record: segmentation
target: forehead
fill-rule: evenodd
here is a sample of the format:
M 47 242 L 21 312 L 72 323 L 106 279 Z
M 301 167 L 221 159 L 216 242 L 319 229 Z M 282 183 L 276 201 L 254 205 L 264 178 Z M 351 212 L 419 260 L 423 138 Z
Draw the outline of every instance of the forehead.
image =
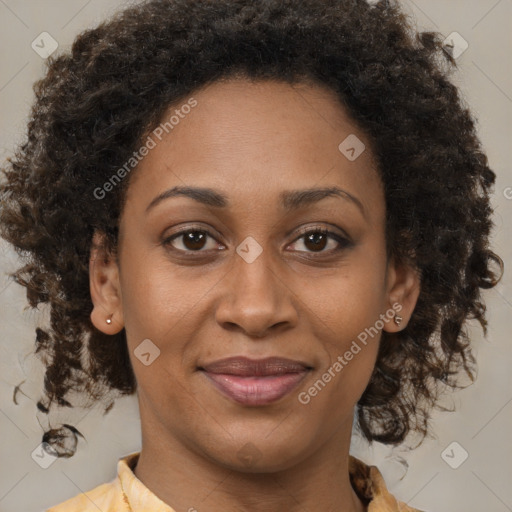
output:
M 167 110 L 160 125 L 149 134 L 155 145 L 139 164 L 132 178 L 126 201 L 151 203 L 155 196 L 172 187 L 184 186 L 214 187 L 224 191 L 240 203 L 249 206 L 248 200 L 267 200 L 280 197 L 283 190 L 317 187 L 339 186 L 361 197 L 361 202 L 376 205 L 383 201 L 381 182 L 368 138 L 349 116 L 333 92 L 325 87 L 303 83 L 291 85 L 283 82 L 232 79 L 212 84 L 197 90 Z

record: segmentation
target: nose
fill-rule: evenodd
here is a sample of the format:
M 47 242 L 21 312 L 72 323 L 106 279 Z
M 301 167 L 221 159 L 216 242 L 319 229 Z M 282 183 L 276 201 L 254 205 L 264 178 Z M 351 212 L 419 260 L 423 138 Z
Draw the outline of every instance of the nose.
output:
M 252 337 L 261 338 L 267 335 L 270 331 L 285 330 L 293 327 L 297 324 L 298 318 L 296 293 L 290 288 L 291 283 L 287 277 L 290 273 L 286 271 L 286 265 L 278 262 L 272 262 L 267 251 L 263 251 L 254 261 L 248 262 L 237 254 L 234 255 L 233 266 L 222 281 L 221 297 L 216 312 L 216 321 L 224 328 L 230 330 L 239 330 Z

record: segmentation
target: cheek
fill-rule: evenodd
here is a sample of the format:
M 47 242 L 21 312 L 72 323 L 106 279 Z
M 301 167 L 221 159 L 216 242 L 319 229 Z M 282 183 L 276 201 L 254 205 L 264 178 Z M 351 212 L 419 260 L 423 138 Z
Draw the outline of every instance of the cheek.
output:
M 361 346 L 361 350 L 349 361 L 343 356 L 339 359 L 334 359 L 332 363 L 321 369 L 308 384 L 301 389 L 297 397 L 298 401 L 298 407 L 303 408 L 309 417 L 322 418 L 322 430 L 329 432 L 343 424 L 347 419 L 352 418 L 354 408 L 364 391 L 370 379 L 375 363 L 376 351 L 371 348 Z
M 126 330 L 128 337 L 152 337 L 163 342 L 176 324 L 178 329 L 182 323 L 180 319 L 184 318 L 192 309 L 199 298 L 197 288 L 193 281 L 181 279 L 176 271 L 159 253 L 158 249 L 144 253 L 139 253 L 127 244 L 125 250 L 127 256 L 123 259 L 121 269 L 121 282 L 123 313 Z
M 330 411 L 328 423 L 333 425 L 338 424 L 346 412 L 352 410 L 367 386 L 375 365 L 381 337 L 380 304 L 376 298 L 374 289 L 361 287 L 358 293 L 354 293 L 354 288 L 349 286 L 350 293 L 330 291 L 331 300 L 322 304 L 318 303 L 315 312 L 317 316 L 315 337 L 320 340 L 323 354 L 320 365 L 310 381 L 300 390 L 304 393 L 299 397 L 299 402 L 311 408 L 311 413 L 325 416 L 325 411 Z
M 329 275 L 325 275 L 312 281 L 304 280 L 299 287 L 301 301 L 306 305 L 312 316 L 320 327 L 325 326 L 321 338 L 328 340 L 331 347 L 339 347 L 340 351 L 349 339 L 354 339 L 366 328 L 374 325 L 383 311 L 386 303 L 385 276 L 385 267 L 377 258 L 367 258 L 356 256 L 342 269 Z
M 358 264 L 347 266 L 346 270 L 335 277 L 327 278 L 322 282 L 317 281 L 314 288 L 303 287 L 302 299 L 308 306 L 315 328 L 315 336 L 321 343 L 325 356 L 321 358 L 322 364 L 315 376 L 314 388 L 308 387 L 305 391 L 311 397 L 311 401 L 317 401 L 325 406 L 328 401 L 332 406 L 343 403 L 351 407 L 356 403 L 366 387 L 372 373 L 377 356 L 383 324 L 381 316 L 385 302 L 384 279 L 384 267 L 380 268 L 376 260 L 365 262 L 364 258 L 358 260 Z M 322 289 L 322 295 L 317 293 Z

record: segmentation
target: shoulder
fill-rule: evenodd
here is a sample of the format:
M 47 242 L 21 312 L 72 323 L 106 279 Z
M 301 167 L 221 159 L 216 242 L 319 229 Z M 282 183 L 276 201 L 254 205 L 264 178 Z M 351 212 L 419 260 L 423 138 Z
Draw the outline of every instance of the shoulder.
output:
M 98 512 L 99 509 L 103 512 L 117 512 L 123 508 L 123 496 L 120 487 L 114 479 L 112 482 L 102 484 L 91 490 L 80 494 L 46 510 L 46 512 L 75 512 L 79 510 L 81 512 Z
M 367 508 L 368 512 L 423 512 L 404 503 L 391 494 L 387 488 L 383 476 L 376 466 L 366 464 L 362 461 L 352 456 L 349 456 L 349 470 L 351 482 L 354 489 L 363 502 L 367 504 Z
M 136 478 L 132 470 L 137 462 L 140 452 L 133 452 L 118 459 L 117 466 L 117 475 L 110 482 L 104 483 L 96 487 L 89 491 L 81 493 L 65 501 L 46 510 L 45 512 L 99 512 L 116 512 L 127 509 L 126 493 L 123 490 L 122 480 L 126 487 L 137 487 Z M 138 484 L 142 487 L 142 482 Z

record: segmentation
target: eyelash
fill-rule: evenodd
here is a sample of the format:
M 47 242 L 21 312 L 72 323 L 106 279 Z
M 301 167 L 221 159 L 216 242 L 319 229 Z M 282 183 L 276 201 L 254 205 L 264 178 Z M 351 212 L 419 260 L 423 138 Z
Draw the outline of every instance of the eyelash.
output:
M 314 258 L 327 254 L 332 254 L 343 250 L 351 246 L 352 242 L 346 238 L 334 232 L 323 227 L 318 227 L 314 228 L 305 228 L 299 231 L 300 236 L 299 236 L 291 243 L 294 243 L 310 234 L 317 234 L 319 233 L 335 240 L 339 244 L 338 248 L 327 251 L 322 250 L 317 252 L 311 251 L 297 251 L 300 252 L 305 252 L 309 254 Z M 182 236 L 188 233 L 201 233 L 206 235 L 211 238 L 216 239 L 209 231 L 202 228 L 188 227 L 163 240 L 162 245 L 180 253 L 191 254 L 190 258 L 195 256 L 193 254 L 209 252 L 204 250 L 197 250 L 197 251 L 177 249 L 172 246 L 172 242 Z

